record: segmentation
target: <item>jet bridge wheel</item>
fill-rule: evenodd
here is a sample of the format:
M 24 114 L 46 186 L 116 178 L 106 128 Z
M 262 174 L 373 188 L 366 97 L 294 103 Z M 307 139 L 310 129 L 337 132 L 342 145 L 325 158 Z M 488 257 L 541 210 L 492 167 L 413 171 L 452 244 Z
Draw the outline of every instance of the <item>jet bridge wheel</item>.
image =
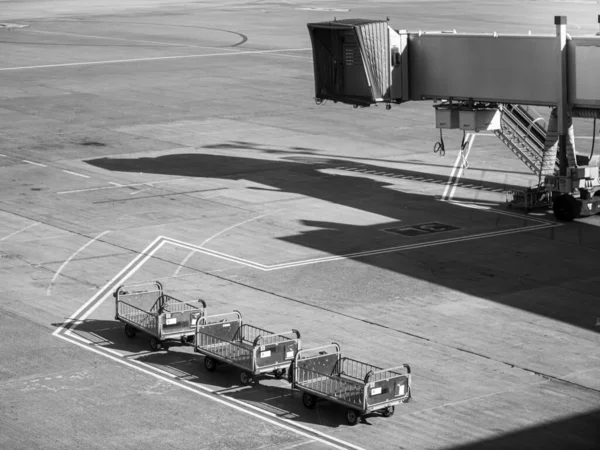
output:
M 554 200 L 553 205 L 553 211 L 555 216 L 559 221 L 568 222 L 572 221 L 580 216 L 580 206 L 578 200 L 571 195 L 568 194 L 564 194 L 559 196 Z

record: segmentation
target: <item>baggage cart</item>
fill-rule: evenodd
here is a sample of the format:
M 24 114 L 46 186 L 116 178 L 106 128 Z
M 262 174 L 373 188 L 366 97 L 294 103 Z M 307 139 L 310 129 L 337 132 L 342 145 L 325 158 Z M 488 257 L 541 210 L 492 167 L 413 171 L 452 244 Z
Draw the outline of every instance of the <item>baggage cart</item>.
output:
M 276 333 L 248 324 L 243 323 L 241 314 L 238 310 L 228 313 L 204 316 L 199 319 L 196 326 L 195 351 L 204 355 L 204 364 L 206 369 L 211 372 L 215 370 L 218 364 L 229 364 L 241 369 L 240 378 L 241 385 L 246 385 L 252 381 L 252 377 L 269 373 L 280 379 L 289 369 L 290 365 L 301 346 L 300 333 L 294 329 L 288 332 Z
M 527 214 L 531 210 L 538 208 L 551 208 L 553 203 L 552 198 L 552 193 L 548 191 L 542 186 L 538 186 L 536 187 L 531 187 L 524 190 L 511 190 L 506 192 L 506 201 L 509 208 L 514 207 L 524 209 Z
M 397 404 L 409 402 L 411 396 L 411 370 L 408 364 L 385 369 L 342 356 L 339 344 L 333 344 L 297 352 L 291 371 L 291 387 L 303 392 L 302 400 L 305 407 L 311 409 L 316 406 L 317 399 L 325 399 L 347 407 L 346 420 L 351 425 L 356 425 L 360 417 L 378 410 L 385 417 L 393 416 Z
M 152 351 L 157 351 L 162 345 L 165 349 L 170 345 L 176 344 L 187 345 L 193 345 L 196 323 L 205 313 L 206 303 L 202 300 L 185 302 L 164 294 L 162 284 L 159 282 L 120 286 L 113 295 L 116 303 L 116 319 L 125 323 L 125 334 L 132 339 L 139 331 L 150 335 L 150 347 Z

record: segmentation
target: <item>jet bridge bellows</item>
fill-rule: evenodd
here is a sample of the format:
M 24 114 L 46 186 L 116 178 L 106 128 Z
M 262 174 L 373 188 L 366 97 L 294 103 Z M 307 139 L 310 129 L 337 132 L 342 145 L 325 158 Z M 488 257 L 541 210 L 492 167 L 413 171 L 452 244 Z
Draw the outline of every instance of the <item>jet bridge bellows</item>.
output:
M 317 101 L 328 100 L 356 105 L 365 106 L 380 102 L 399 102 L 401 98 L 401 85 L 402 37 L 388 26 L 387 21 L 378 21 L 358 19 L 345 20 L 307 24 L 312 42 L 315 81 L 315 96 Z M 399 86 L 393 91 L 392 84 Z

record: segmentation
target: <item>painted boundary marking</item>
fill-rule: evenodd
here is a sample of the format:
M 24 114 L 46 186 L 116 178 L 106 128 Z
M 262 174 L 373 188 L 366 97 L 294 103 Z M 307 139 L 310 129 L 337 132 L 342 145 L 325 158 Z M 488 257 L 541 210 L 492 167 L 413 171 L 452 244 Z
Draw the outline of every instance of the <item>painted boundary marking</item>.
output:
M 507 212 L 508 215 L 539 223 L 530 226 L 422 243 L 376 250 L 270 265 L 265 265 L 159 235 L 113 278 L 52 333 L 52 335 L 140 372 L 189 391 L 205 398 L 219 403 L 278 427 L 315 441 L 320 442 L 333 448 L 342 450 L 346 449 L 365 450 L 360 447 L 286 418 L 280 417 L 275 414 L 243 401 L 228 397 L 224 397 L 207 387 L 189 380 L 182 380 L 176 375 L 136 360 L 129 360 L 122 354 L 114 350 L 101 347 L 86 339 L 71 332 L 79 323 L 85 320 L 108 298 L 115 287 L 122 284 L 136 272 L 166 244 L 189 248 L 213 256 L 265 271 L 289 268 L 303 265 L 319 263 L 412 249 L 485 238 L 559 226 L 559 224 L 542 219 L 532 218 Z M 476 209 L 497 212 L 493 210 L 475 206 Z M 474 205 L 463 205 L 456 203 L 462 206 L 474 207 Z
M 160 236 L 152 242 L 123 269 L 98 292 L 52 333 L 52 335 L 59 338 L 141 372 L 182 388 L 206 398 L 222 404 L 271 424 L 340 450 L 345 450 L 349 448 L 356 450 L 365 450 L 359 447 L 285 418 L 279 417 L 275 414 L 239 400 L 220 396 L 214 391 L 206 387 L 188 380 L 177 379 L 176 375 L 136 360 L 126 360 L 125 356 L 114 350 L 98 347 L 90 341 L 80 336 L 73 335 L 71 331 L 80 322 L 84 320 L 99 306 L 108 298 L 114 288 L 122 284 L 138 270 L 169 240 Z
M 186 55 L 179 55 L 156 57 L 137 58 L 114 60 L 93 61 L 83 62 L 64 63 L 28 66 L 8 67 L 0 68 L 0 72 L 5 71 L 12 71 L 32 69 L 58 68 L 63 67 L 70 67 L 129 63 L 155 61 L 183 59 L 223 56 L 233 56 L 264 54 L 273 54 L 286 52 L 307 51 L 312 48 L 291 48 L 286 49 L 256 50 L 247 51 L 211 53 Z

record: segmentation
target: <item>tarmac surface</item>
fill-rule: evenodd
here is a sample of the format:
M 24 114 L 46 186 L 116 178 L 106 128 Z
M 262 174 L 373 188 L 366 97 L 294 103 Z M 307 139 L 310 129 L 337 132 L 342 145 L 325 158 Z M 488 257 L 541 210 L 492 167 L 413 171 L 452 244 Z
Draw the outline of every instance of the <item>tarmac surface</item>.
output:
M 506 207 L 506 192 L 537 184 L 537 178 L 490 133 L 444 132 L 445 156 L 432 151 L 439 138 L 431 102 L 354 109 L 342 104 L 315 105 L 312 57 L 306 23 L 341 18 L 388 18 L 395 29 L 554 34 L 554 15 L 567 15 L 571 35 L 595 34 L 596 2 L 544 1 L 166 1 L 0 1 L 0 336 L 4 342 L 0 364 L 0 449 L 142 448 L 209 449 L 393 449 L 600 448 L 600 348 L 597 256 L 600 249 L 599 216 L 561 225 L 547 209 L 528 213 Z M 325 401 L 310 411 L 285 379 L 260 378 L 242 387 L 237 369 L 222 365 L 212 374 L 204 368 L 203 357 L 185 346 L 150 352 L 148 335 L 128 339 L 115 315 L 114 290 L 121 284 L 161 281 L 167 294 L 182 300 L 205 299 L 210 314 L 241 310 L 244 321 L 273 331 L 300 330 L 303 349 L 338 342 L 344 355 L 382 367 L 411 364 L 413 401 L 398 406 L 392 418 L 373 414 L 354 427 L 346 424 L 344 408 Z M 591 147 L 591 121 L 576 123 L 577 148 L 584 153 Z M 463 138 L 470 142 L 468 158 L 459 151 Z

